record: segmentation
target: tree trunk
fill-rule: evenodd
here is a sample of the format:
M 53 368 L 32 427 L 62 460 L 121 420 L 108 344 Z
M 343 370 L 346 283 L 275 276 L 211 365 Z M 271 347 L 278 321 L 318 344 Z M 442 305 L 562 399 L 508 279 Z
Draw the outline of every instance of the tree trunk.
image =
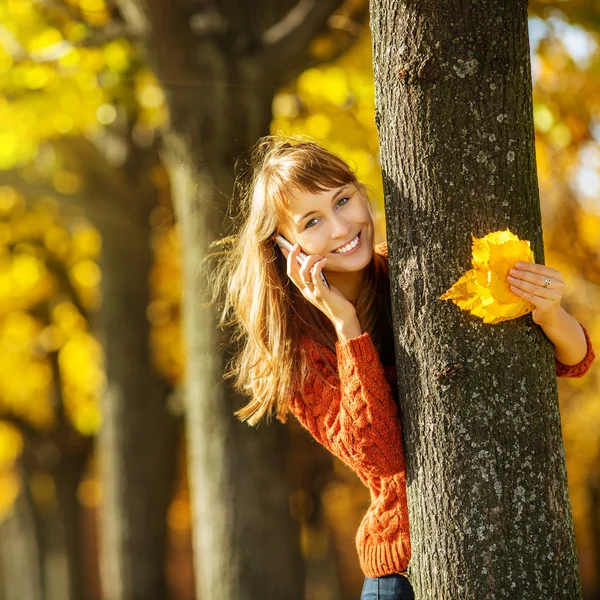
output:
M 103 398 L 103 424 L 98 437 L 98 444 L 103 492 L 101 519 L 100 555 L 103 595 L 106 600 L 160 600 L 167 598 L 166 565 L 167 512 L 172 496 L 176 467 L 178 425 L 180 421 L 167 410 L 168 385 L 159 378 L 152 364 L 150 352 L 150 326 L 147 316 L 149 300 L 149 274 L 152 261 L 149 215 L 155 205 L 156 191 L 151 188 L 147 169 L 141 171 L 147 181 L 140 178 L 138 186 L 133 185 L 122 198 L 131 222 L 121 227 L 114 219 L 95 222 L 102 235 L 103 306 L 97 316 L 99 334 L 102 339 L 106 362 L 107 388 Z M 135 173 L 130 164 L 126 172 Z
M 64 138 L 54 143 L 71 170 L 81 174 L 87 186 L 80 196 L 82 207 L 102 236 L 102 306 L 90 322 L 103 347 L 107 384 L 102 400 L 102 426 L 98 434 L 98 454 L 104 500 L 100 512 L 100 567 L 103 597 L 107 600 L 161 600 L 167 597 L 166 568 L 167 511 L 172 497 L 178 447 L 177 441 L 181 419 L 170 413 L 167 407 L 170 386 L 159 377 L 151 360 L 150 329 L 147 313 L 150 296 L 150 269 L 153 259 L 150 243 L 150 213 L 158 204 L 158 193 L 152 182 L 151 173 L 158 160 L 156 148 L 139 148 L 126 137 L 122 141 L 129 144 L 126 163 L 116 168 L 95 144 L 84 138 Z
M 300 600 L 304 597 L 302 564 L 297 537 L 297 527 L 291 520 L 288 507 L 288 489 L 285 465 L 287 429 L 277 425 L 263 426 L 256 430 L 240 422 L 232 413 L 248 399 L 241 398 L 233 392 L 229 381 L 222 381 L 226 363 L 231 357 L 225 352 L 226 338 L 217 328 L 214 309 L 200 310 L 200 306 L 208 300 L 205 270 L 201 267 L 210 242 L 222 233 L 222 221 L 231 193 L 233 159 L 242 149 L 231 147 L 225 160 L 213 151 L 210 161 L 200 158 L 211 145 L 218 149 L 219 130 L 217 126 L 213 142 L 204 137 L 201 145 L 195 147 L 203 154 L 170 163 L 183 241 L 185 294 L 183 301 L 183 319 L 187 344 L 186 387 L 186 418 L 191 492 L 193 507 L 193 529 L 198 597 L 204 600 L 210 600 L 218 588 L 220 597 L 236 600 L 263 598 Z M 249 142 L 268 130 L 266 118 L 260 130 L 248 136 Z M 171 148 L 183 140 L 176 133 L 169 137 Z M 212 168 L 199 172 L 192 166 L 209 162 Z M 200 120 L 212 118 L 205 112 Z M 201 110 L 196 106 L 196 118 Z
M 591 537 L 592 541 L 591 548 L 593 555 L 593 560 L 591 561 L 594 566 L 593 572 L 595 573 L 596 587 L 594 596 L 596 600 L 600 600 L 600 465 L 600 456 L 598 456 L 595 463 L 596 467 L 592 471 L 589 477 L 588 482 L 589 504 L 590 502 L 589 514 L 591 529 Z
M 87 454 L 77 455 L 66 457 L 58 463 L 52 474 L 56 490 L 57 510 L 57 519 L 60 524 L 60 542 L 66 559 L 65 563 L 69 596 L 73 600 L 84 600 L 87 596 L 85 588 L 82 557 L 83 549 L 81 504 L 80 506 L 77 494 L 79 485 L 83 477 L 87 460 Z
M 104 500 L 101 513 L 100 567 L 104 597 L 110 600 L 164 600 L 167 596 L 166 571 L 167 510 L 171 501 L 178 448 L 177 440 L 181 419 L 169 413 L 167 403 L 170 387 L 158 377 L 151 360 L 148 317 L 149 275 L 153 257 L 150 245 L 150 212 L 157 204 L 157 191 L 152 184 L 151 170 L 157 163 L 156 148 L 141 149 L 130 143 L 126 164 L 119 168 L 111 164 L 95 144 L 85 138 L 68 137 L 52 142 L 70 170 L 81 175 L 87 186 L 77 198 L 102 237 L 102 308 L 92 318 L 87 314 L 69 280 L 59 268 L 59 280 L 69 293 L 69 298 L 87 319 L 103 345 L 108 386 L 102 400 L 103 425 L 98 435 L 99 456 Z M 77 446 L 85 440 L 72 426 L 66 415 L 57 356 L 50 356 L 54 374 L 58 427 L 44 442 L 54 448 L 59 465 L 44 465 L 42 469 L 52 471 L 62 515 L 42 523 L 46 536 L 45 557 L 48 598 L 67 599 L 71 588 L 73 599 L 83 596 L 78 558 L 79 516 L 76 492 L 79 481 L 71 478 L 68 466 L 80 456 Z M 44 322 L 48 322 L 48 306 L 39 307 Z
M 2 560 L 7 585 L 6 598 L 31 598 L 35 600 L 85 600 L 86 596 L 81 560 L 83 548 L 80 506 L 77 499 L 77 490 L 83 474 L 88 453 L 84 451 L 79 452 L 74 448 L 71 454 L 67 453 L 47 470 L 34 467 L 31 460 L 33 454 L 42 453 L 50 448 L 51 442 L 45 442 L 28 454 L 21 467 L 23 480 L 20 494 L 16 501 L 10 520 L 2 525 L 4 529 L 1 534 Z M 52 502 L 37 506 L 30 492 L 29 482 L 33 474 L 50 478 L 55 492 Z
M 536 262 L 544 262 L 535 157 L 526 2 L 409 1 L 371 0 L 377 120 L 381 145 L 394 310 L 398 373 L 408 470 L 407 474 L 412 550 L 410 574 L 417 599 L 576 599 L 581 597 L 560 426 L 552 345 L 529 316 L 491 326 L 439 298 L 471 265 L 471 233 L 479 238 L 489 232 L 508 228 L 522 239 L 531 240 Z
M 25 483 L 16 499 L 11 512 L 0 524 L 0 600 L 44 600 L 43 569 L 40 543 L 34 506 Z

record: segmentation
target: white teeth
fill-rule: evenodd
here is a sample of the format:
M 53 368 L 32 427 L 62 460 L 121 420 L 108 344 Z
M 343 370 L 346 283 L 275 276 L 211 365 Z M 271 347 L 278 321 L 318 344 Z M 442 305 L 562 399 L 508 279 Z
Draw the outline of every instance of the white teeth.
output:
M 345 246 L 336 250 L 332 252 L 338 253 L 342 253 L 347 252 L 354 248 L 358 243 L 358 234 L 355 239 L 351 242 Z

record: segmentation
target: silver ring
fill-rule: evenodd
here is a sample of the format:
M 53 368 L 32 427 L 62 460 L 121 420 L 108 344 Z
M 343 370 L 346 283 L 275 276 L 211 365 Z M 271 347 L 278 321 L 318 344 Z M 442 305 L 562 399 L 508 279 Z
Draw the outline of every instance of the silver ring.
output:
M 551 283 L 551 279 L 547 277 L 546 277 L 543 285 L 547 288 L 549 287 Z
M 303 280 L 303 283 L 306 284 L 310 284 L 313 282 L 309 280 Z

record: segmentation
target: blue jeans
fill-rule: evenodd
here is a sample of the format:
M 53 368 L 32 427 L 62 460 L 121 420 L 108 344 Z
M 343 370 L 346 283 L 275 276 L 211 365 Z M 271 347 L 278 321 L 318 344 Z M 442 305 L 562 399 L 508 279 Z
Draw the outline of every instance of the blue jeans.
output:
M 414 595 L 413 590 L 409 581 L 405 576 L 397 574 L 393 574 L 375 578 L 366 577 L 360 600 L 414 600 Z

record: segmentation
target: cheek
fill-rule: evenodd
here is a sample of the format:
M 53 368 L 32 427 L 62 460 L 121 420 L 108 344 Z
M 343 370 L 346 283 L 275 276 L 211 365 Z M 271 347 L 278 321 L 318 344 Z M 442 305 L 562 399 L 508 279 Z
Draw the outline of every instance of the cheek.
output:
M 365 208 L 362 212 L 362 216 L 361 221 L 368 224 L 372 227 L 374 223 L 372 214 L 371 213 L 366 206 Z
M 318 254 L 322 254 L 324 250 L 323 249 L 324 243 L 320 236 L 316 235 L 310 235 L 307 233 L 298 237 L 298 241 L 302 249 L 305 253 L 309 255 Z
M 362 217 L 362 220 L 366 222 L 373 222 L 373 217 L 370 209 L 367 203 L 363 200 L 359 205 L 359 211 Z

